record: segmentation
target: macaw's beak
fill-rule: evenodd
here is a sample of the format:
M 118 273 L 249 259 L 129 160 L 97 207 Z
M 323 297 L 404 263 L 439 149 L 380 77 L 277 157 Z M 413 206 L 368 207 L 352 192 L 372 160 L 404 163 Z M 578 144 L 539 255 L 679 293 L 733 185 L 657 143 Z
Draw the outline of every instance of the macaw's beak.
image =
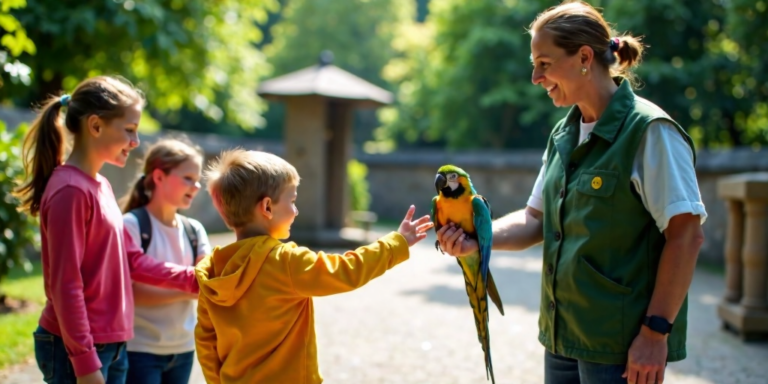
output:
M 435 180 L 435 187 L 438 194 L 439 194 L 441 190 L 447 186 L 447 180 L 445 176 L 441 174 L 437 173 Z

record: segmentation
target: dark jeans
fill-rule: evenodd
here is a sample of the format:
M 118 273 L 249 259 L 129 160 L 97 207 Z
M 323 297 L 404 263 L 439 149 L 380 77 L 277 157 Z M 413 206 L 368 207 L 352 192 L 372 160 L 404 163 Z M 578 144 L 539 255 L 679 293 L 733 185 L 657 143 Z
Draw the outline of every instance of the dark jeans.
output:
M 43 375 L 44 383 L 53 384 L 76 384 L 76 378 L 73 368 L 61 337 L 57 336 L 39 326 L 33 334 L 34 338 L 35 356 L 38 366 Z M 95 348 L 102 365 L 101 371 L 107 384 L 125 384 L 128 365 L 125 342 L 118 343 L 95 344 Z
M 189 380 L 194 360 L 194 351 L 185 353 L 168 355 L 158 355 L 149 353 L 137 352 L 128 352 L 129 367 L 127 383 L 156 384 L 187 384 Z
M 553 354 L 545 350 L 545 362 L 544 366 L 545 376 L 544 384 L 626 384 L 628 379 L 622 378 L 626 365 L 624 364 L 616 365 L 595 363 L 572 359 Z

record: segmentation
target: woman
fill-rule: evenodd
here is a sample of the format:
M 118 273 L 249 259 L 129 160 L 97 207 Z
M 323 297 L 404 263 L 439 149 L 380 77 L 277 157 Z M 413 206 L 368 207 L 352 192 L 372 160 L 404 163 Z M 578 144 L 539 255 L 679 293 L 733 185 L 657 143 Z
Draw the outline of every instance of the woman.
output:
M 690 137 L 661 108 L 633 94 L 631 69 L 638 64 L 644 49 L 638 39 L 628 35 L 618 36 L 595 9 L 584 2 L 570 2 L 548 9 L 537 17 L 531 26 L 532 83 L 545 89 L 557 107 L 572 106 L 568 115 L 553 128 L 543 160 L 543 165 L 526 208 L 495 221 L 493 249 L 522 250 L 543 241 L 543 260 L 539 339 L 545 347 L 545 383 L 663 383 L 666 362 L 684 360 L 688 290 L 703 237 L 701 226 L 706 217 L 694 171 L 695 153 Z M 461 257 L 478 248 L 476 242 L 448 225 L 437 233 L 443 251 Z

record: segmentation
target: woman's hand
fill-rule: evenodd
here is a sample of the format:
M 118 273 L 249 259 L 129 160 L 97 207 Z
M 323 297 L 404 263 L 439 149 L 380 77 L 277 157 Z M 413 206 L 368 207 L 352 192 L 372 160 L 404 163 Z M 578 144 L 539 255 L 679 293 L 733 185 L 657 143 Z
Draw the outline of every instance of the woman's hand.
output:
M 105 384 L 105 380 L 100 369 L 96 371 L 81 377 L 77 377 L 77 384 Z
M 642 326 L 639 334 L 633 341 L 628 352 L 628 361 L 626 369 L 622 377 L 627 379 L 628 384 L 662 384 L 664 380 L 664 376 L 668 351 L 667 342 L 667 337 L 655 332 L 644 326 Z
M 463 229 L 456 227 L 452 222 L 437 231 L 437 236 L 439 245 L 442 251 L 452 256 L 459 257 L 466 256 L 478 250 L 479 248 L 477 241 L 469 238 L 464 234 Z

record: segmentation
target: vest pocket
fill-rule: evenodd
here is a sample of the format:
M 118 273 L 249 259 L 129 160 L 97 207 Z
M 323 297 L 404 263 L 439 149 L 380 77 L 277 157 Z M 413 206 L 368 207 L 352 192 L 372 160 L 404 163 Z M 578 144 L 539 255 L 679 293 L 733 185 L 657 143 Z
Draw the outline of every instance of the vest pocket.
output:
M 624 325 L 626 316 L 625 305 L 633 289 L 617 283 L 605 276 L 592 266 L 585 257 L 581 256 L 576 259 L 576 269 L 573 277 L 576 291 L 570 294 L 572 298 L 568 304 L 573 312 L 569 316 L 572 323 L 566 325 L 570 340 L 565 342 L 576 348 L 601 353 L 608 353 L 613 354 L 625 352 L 626 338 Z
M 614 171 L 600 170 L 583 170 L 580 174 L 576 189 L 580 192 L 589 195 L 599 197 L 606 197 L 612 195 L 616 186 L 618 177 L 618 172 Z
M 622 285 L 610 279 L 599 272 L 598 272 L 583 256 L 579 258 L 579 262 L 582 266 L 582 271 L 587 273 L 594 280 L 605 287 L 606 290 L 611 291 L 625 295 L 628 295 L 632 293 L 632 289 L 628 287 Z

